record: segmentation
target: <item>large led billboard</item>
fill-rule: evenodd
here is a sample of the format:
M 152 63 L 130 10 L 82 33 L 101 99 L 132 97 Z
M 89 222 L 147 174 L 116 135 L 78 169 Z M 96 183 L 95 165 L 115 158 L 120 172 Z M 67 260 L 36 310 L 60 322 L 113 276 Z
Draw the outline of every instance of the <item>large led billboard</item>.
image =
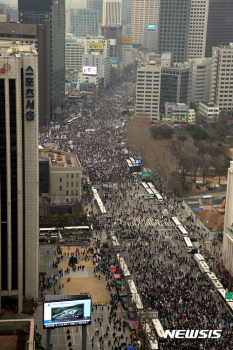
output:
M 97 75 L 97 67 L 83 66 L 83 74 L 90 75 Z
M 91 299 L 83 299 L 81 300 L 71 300 L 49 301 L 44 301 L 44 317 L 43 328 L 49 328 L 62 327 L 84 325 L 91 325 Z
M 156 29 L 156 25 L 152 24 L 148 24 L 147 26 L 147 30 L 155 30 Z

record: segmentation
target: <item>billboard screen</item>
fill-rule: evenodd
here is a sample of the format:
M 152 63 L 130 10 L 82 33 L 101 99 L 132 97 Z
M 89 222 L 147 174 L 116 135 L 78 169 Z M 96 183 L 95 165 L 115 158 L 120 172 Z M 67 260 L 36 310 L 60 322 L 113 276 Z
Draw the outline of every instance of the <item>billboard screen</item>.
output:
M 70 326 L 87 325 L 91 325 L 91 299 L 86 299 L 84 300 L 72 300 L 50 301 L 44 302 L 44 317 L 43 328 L 65 327 Z
M 109 60 L 110 64 L 117 64 L 119 60 L 118 57 L 116 58 L 113 57 L 112 59 L 111 56 Z
M 155 30 L 156 29 L 156 25 L 152 24 L 148 24 L 147 26 L 147 30 Z
M 88 75 L 97 75 L 97 67 L 83 66 L 83 74 Z
M 142 160 L 140 159 L 136 159 L 135 162 L 135 164 L 139 165 L 137 164 L 142 164 Z
M 132 44 L 132 39 L 130 38 L 122 38 L 122 44 L 127 45 L 128 44 Z
M 87 50 L 93 52 L 99 52 L 103 51 L 103 43 L 97 43 L 87 42 Z

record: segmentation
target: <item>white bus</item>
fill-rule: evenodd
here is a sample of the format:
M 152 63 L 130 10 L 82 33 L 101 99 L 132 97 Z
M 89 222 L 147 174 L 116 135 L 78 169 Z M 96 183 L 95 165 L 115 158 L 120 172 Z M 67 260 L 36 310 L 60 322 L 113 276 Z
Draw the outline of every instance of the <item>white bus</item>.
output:
M 153 190 L 155 190 L 155 188 L 153 184 L 149 182 L 148 181 L 148 186 Z
M 143 188 L 143 189 L 147 191 L 149 188 L 147 184 L 148 183 L 142 182 L 141 184 Z
M 176 227 L 178 228 L 177 229 L 181 236 L 184 237 L 188 237 L 188 234 L 184 227 L 181 225 Z
M 215 274 L 211 272 L 209 273 L 206 274 L 206 275 L 208 279 L 210 282 L 214 281 L 218 281 L 218 280 Z
M 205 273 L 211 272 L 210 271 L 209 267 L 205 261 L 200 261 L 199 263 L 199 267 L 200 271 L 204 274 Z
M 159 319 L 152 319 L 152 321 L 155 331 L 156 336 L 158 340 L 158 343 L 162 343 L 166 342 L 166 339 L 164 337 L 164 330 Z
M 154 334 L 151 330 L 151 328 L 149 324 L 147 322 L 145 325 L 145 331 L 147 340 L 148 348 L 151 350 L 157 350 L 158 348 L 158 341 L 157 341 L 155 336 Z
M 58 230 L 54 227 L 52 228 L 40 228 L 39 231 L 39 235 L 42 236 L 49 235 L 53 235 L 58 233 Z
M 149 197 L 150 198 L 154 198 L 154 194 L 152 190 L 151 189 L 147 189 L 147 193 Z
M 232 317 L 233 317 L 233 301 L 229 300 L 229 302 L 228 300 L 226 304 L 229 311 Z
M 218 281 L 220 280 L 213 280 L 211 281 L 213 285 L 217 290 L 220 289 L 224 289 L 224 288 L 220 282 Z
M 160 192 L 156 192 L 156 197 L 158 201 L 159 202 L 163 202 L 163 197 L 158 193 Z
M 89 226 L 75 226 L 73 227 L 64 227 L 64 229 L 68 230 L 77 231 L 72 233 L 76 234 L 74 233 L 78 232 L 85 232 L 90 231 L 90 230 Z
M 173 223 L 175 226 L 176 227 L 180 226 L 181 224 L 181 222 L 176 218 L 178 217 L 171 217 L 171 219 Z
M 191 253 L 193 249 L 193 245 L 189 238 L 187 237 L 182 237 L 184 238 L 185 248 L 186 246 L 186 251 L 189 253 Z

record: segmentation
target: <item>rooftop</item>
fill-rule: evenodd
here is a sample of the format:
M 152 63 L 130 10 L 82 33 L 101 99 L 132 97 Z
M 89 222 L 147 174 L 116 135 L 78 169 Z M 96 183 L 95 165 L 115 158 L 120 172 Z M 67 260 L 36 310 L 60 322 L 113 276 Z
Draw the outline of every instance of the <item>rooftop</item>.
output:
M 210 108 L 215 108 L 216 106 L 216 108 L 220 107 L 216 105 L 212 102 L 207 102 L 201 101 L 203 102 L 198 102 L 201 103 Z
M 69 167 L 67 168 L 76 167 L 81 167 L 81 165 L 76 155 L 66 152 L 60 150 L 50 149 L 39 149 L 39 154 L 40 156 L 49 157 L 51 166 L 53 168 L 58 168 Z
M 14 54 L 20 54 L 29 55 L 33 54 L 36 55 L 38 54 L 34 44 L 23 44 L 22 46 L 21 42 L 17 41 L 0 41 L 0 55 L 3 56 L 8 56 Z

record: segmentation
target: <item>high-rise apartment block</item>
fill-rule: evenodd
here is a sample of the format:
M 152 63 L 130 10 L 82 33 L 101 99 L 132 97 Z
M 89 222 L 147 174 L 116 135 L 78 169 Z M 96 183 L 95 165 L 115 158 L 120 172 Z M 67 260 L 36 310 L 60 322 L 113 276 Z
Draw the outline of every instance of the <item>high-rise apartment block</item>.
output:
M 93 9 L 93 0 L 87 0 L 86 4 L 86 8 L 89 9 Z
M 122 13 L 121 18 L 122 24 L 130 24 L 131 22 L 131 16 L 132 4 L 132 0 L 122 0 Z
M 148 28 L 148 25 L 152 25 L 156 26 L 154 30 L 157 30 L 158 19 L 159 1 L 160 0 L 132 0 L 131 24 L 131 32 L 132 40 L 133 44 L 141 44 L 144 48 L 144 44 L 145 32 Z
M 65 43 L 65 66 L 66 70 L 78 70 L 82 68 L 82 56 L 85 52 L 85 46 L 86 38 L 77 38 L 71 34 L 67 32 Z
M 121 18 L 122 4 L 122 0 L 103 0 L 103 10 L 102 21 L 102 25 L 104 25 L 107 23 L 108 26 L 114 26 L 121 25 Z
M 0 292 L 1 298 L 0 309 L 11 304 L 16 304 L 20 313 L 23 309 L 23 299 L 38 298 L 38 282 L 39 274 L 38 267 L 39 195 L 38 129 L 38 55 L 29 44 L 15 51 L 14 45 L 6 50 L 1 47 L 0 62 L 1 69 L 0 86 L 0 128 L 1 132 L 0 143 L 0 226 L 1 248 L 0 270 L 1 286 Z
M 210 90 L 210 94 L 209 101 L 214 103 L 215 105 L 219 106 L 219 111 L 225 110 L 229 110 L 233 109 L 233 48 L 233 43 L 228 44 L 223 44 L 218 47 L 214 47 L 212 50 L 212 62 L 211 71 Z
M 209 0 L 209 9 L 207 31 L 206 44 L 205 57 L 212 57 L 212 48 L 217 46 L 221 43 L 226 43 L 233 42 L 233 20 L 232 22 L 233 14 L 233 0 Z
M 197 58 L 201 58 L 205 57 L 206 36 L 207 32 L 208 15 L 209 5 L 209 0 L 191 0 L 191 7 L 190 20 L 189 31 L 188 54 L 189 59 Z
M 137 69 L 137 74 L 136 97 L 136 111 L 137 115 L 145 113 L 150 119 L 152 123 L 160 120 L 159 108 L 160 102 L 160 92 L 161 72 L 161 68 L 156 65 L 155 61 L 151 61 L 141 66 Z
M 189 26 L 190 26 L 190 14 L 191 0 L 160 0 L 159 22 L 158 35 L 158 53 L 169 52 L 173 53 L 173 62 L 184 62 L 187 60 L 188 54 Z
M 45 20 L 50 20 L 50 93 L 51 115 L 55 113 L 56 109 L 63 105 L 63 98 L 65 94 L 65 0 L 33 0 L 35 1 L 27 0 L 18 0 L 19 20 L 22 23 L 41 24 Z

